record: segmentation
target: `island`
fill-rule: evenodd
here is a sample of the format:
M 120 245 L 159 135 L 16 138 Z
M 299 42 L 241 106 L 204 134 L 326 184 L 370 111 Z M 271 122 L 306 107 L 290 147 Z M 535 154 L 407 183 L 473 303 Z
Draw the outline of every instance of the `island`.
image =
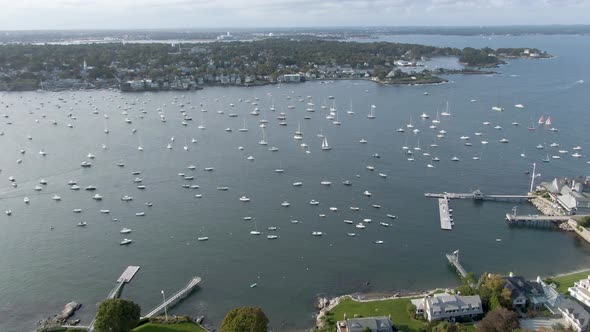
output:
M 254 41 L 220 41 L 208 43 L 95 43 L 70 45 L 54 44 L 6 44 L 0 46 L 0 90 L 9 91 L 43 90 L 56 91 L 67 89 L 97 89 L 112 88 L 124 91 L 192 90 L 214 85 L 248 86 L 281 83 L 303 82 L 309 80 L 355 79 L 372 81 L 384 84 L 399 84 L 406 85 L 443 83 L 447 80 L 436 75 L 461 74 L 487 74 L 491 72 L 479 69 L 499 66 L 508 58 L 527 58 L 534 59 L 551 57 L 548 53 L 534 48 L 511 48 L 493 49 L 455 48 L 384 42 L 361 43 L 319 39 L 307 39 L 268 38 Z M 463 70 L 436 69 L 431 71 L 419 67 L 434 57 L 455 57 L 467 67 Z

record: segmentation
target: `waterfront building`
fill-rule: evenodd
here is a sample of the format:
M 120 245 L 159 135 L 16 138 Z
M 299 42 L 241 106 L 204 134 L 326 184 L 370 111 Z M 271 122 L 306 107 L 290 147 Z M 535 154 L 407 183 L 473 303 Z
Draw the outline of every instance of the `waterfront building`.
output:
M 552 199 L 565 209 L 566 211 L 571 212 L 582 210 L 585 212 L 590 211 L 590 181 L 588 178 L 580 177 L 571 179 L 562 177 L 558 177 L 550 182 L 542 182 L 539 187 L 549 193 Z
M 358 318 L 346 319 L 346 314 L 343 321 L 337 321 L 337 332 L 365 332 L 369 330 L 372 332 L 393 332 L 393 325 L 390 317 L 380 316 L 382 317 L 372 317 Z
M 568 290 L 570 295 L 577 300 L 587 307 L 590 307 L 590 275 L 585 279 L 580 280 L 575 282 L 573 287 L 569 287 Z
M 414 299 L 410 301 L 416 306 L 416 315 L 424 315 L 428 321 L 441 320 L 453 320 L 459 317 L 473 317 L 483 313 L 481 298 L 477 295 L 467 296 L 453 295 L 445 293 L 440 294 L 436 294 L 419 299 Z
M 304 82 L 305 80 L 305 76 L 298 74 L 286 74 L 282 76 L 282 80 L 281 81 L 286 83 L 299 82 Z

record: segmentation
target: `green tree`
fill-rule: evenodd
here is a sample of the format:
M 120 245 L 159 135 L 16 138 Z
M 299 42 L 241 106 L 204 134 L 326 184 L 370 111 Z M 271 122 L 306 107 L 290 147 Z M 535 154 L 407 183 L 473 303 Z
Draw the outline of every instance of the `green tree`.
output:
M 134 328 L 139 321 L 141 309 L 140 306 L 131 301 L 120 299 L 109 299 L 100 303 L 94 327 L 97 332 L 127 332 Z
M 220 332 L 266 332 L 268 328 L 268 324 L 269 320 L 260 307 L 240 307 L 233 309 L 227 313 L 221 325 Z
M 487 313 L 485 317 L 478 323 L 477 328 L 477 332 L 509 332 L 519 328 L 519 323 L 517 314 L 515 312 L 508 310 L 504 308 L 493 310 Z
M 431 328 L 431 332 L 462 332 L 466 331 L 466 328 L 461 325 L 462 324 L 456 323 L 451 323 L 447 321 L 441 321 Z

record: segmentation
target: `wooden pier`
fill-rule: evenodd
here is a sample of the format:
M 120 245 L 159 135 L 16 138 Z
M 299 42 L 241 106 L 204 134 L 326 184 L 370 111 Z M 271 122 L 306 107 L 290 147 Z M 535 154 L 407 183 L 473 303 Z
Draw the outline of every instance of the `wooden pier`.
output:
M 115 299 L 119 297 L 123 288 L 125 284 L 130 282 L 140 268 L 139 266 L 128 266 L 121 275 L 116 281 L 116 285 L 114 289 L 108 294 L 107 299 Z M 87 328 L 86 327 L 87 331 L 91 332 L 94 330 L 94 326 L 96 319 L 96 315 Z
M 452 254 L 446 254 L 446 257 L 451 265 L 454 267 L 461 278 L 464 279 L 468 277 L 468 274 L 459 261 L 459 250 L 455 250 Z M 475 287 L 475 286 L 470 280 L 469 283 L 471 287 Z
M 446 230 L 452 230 L 452 220 L 449 208 L 448 200 L 445 196 L 444 198 L 438 198 L 439 211 L 440 219 L 440 223 L 441 229 Z
M 143 317 L 146 318 L 150 318 L 157 314 L 163 310 L 167 307 L 172 307 L 182 299 L 189 295 L 198 285 L 201 281 L 201 278 L 194 276 L 189 282 L 186 286 L 178 291 L 164 302 L 159 305 Z

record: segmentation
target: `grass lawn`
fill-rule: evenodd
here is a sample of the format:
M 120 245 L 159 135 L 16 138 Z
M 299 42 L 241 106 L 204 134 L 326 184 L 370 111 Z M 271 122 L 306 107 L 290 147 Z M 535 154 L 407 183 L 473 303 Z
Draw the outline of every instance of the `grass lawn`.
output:
M 400 299 L 396 299 L 376 301 L 366 302 L 358 302 L 350 299 L 346 299 L 340 302 L 340 304 L 330 311 L 331 315 L 329 317 L 333 325 L 321 330 L 332 332 L 336 330 L 335 324 L 337 320 L 342 320 L 345 312 L 348 318 L 353 318 L 356 313 L 362 317 L 381 316 L 391 316 L 393 323 L 400 331 L 409 332 L 417 332 L 426 322 L 411 319 L 408 314 L 406 309 L 411 300 L 407 298 Z M 464 324 L 468 332 L 476 332 L 475 325 L 471 324 Z
M 366 302 L 358 302 L 350 299 L 346 299 L 340 302 L 331 312 L 330 318 L 335 322 L 343 319 L 344 314 L 345 312 L 348 318 L 353 318 L 355 314 L 357 314 L 363 317 L 380 316 L 387 316 L 391 314 L 391 318 L 395 326 L 402 331 L 406 331 L 410 332 L 417 331 L 424 323 L 420 321 L 410 319 L 406 309 L 407 305 L 410 303 L 410 299 L 405 298 L 401 299 L 397 299 Z
M 207 331 L 197 324 L 191 323 L 167 324 L 146 323 L 146 324 L 140 326 L 132 330 L 134 332 L 205 332 Z
M 562 276 L 550 278 L 549 279 L 554 281 L 558 285 L 557 290 L 561 293 L 567 293 L 568 288 L 573 286 L 575 282 L 588 277 L 590 274 L 590 270 L 569 274 Z

